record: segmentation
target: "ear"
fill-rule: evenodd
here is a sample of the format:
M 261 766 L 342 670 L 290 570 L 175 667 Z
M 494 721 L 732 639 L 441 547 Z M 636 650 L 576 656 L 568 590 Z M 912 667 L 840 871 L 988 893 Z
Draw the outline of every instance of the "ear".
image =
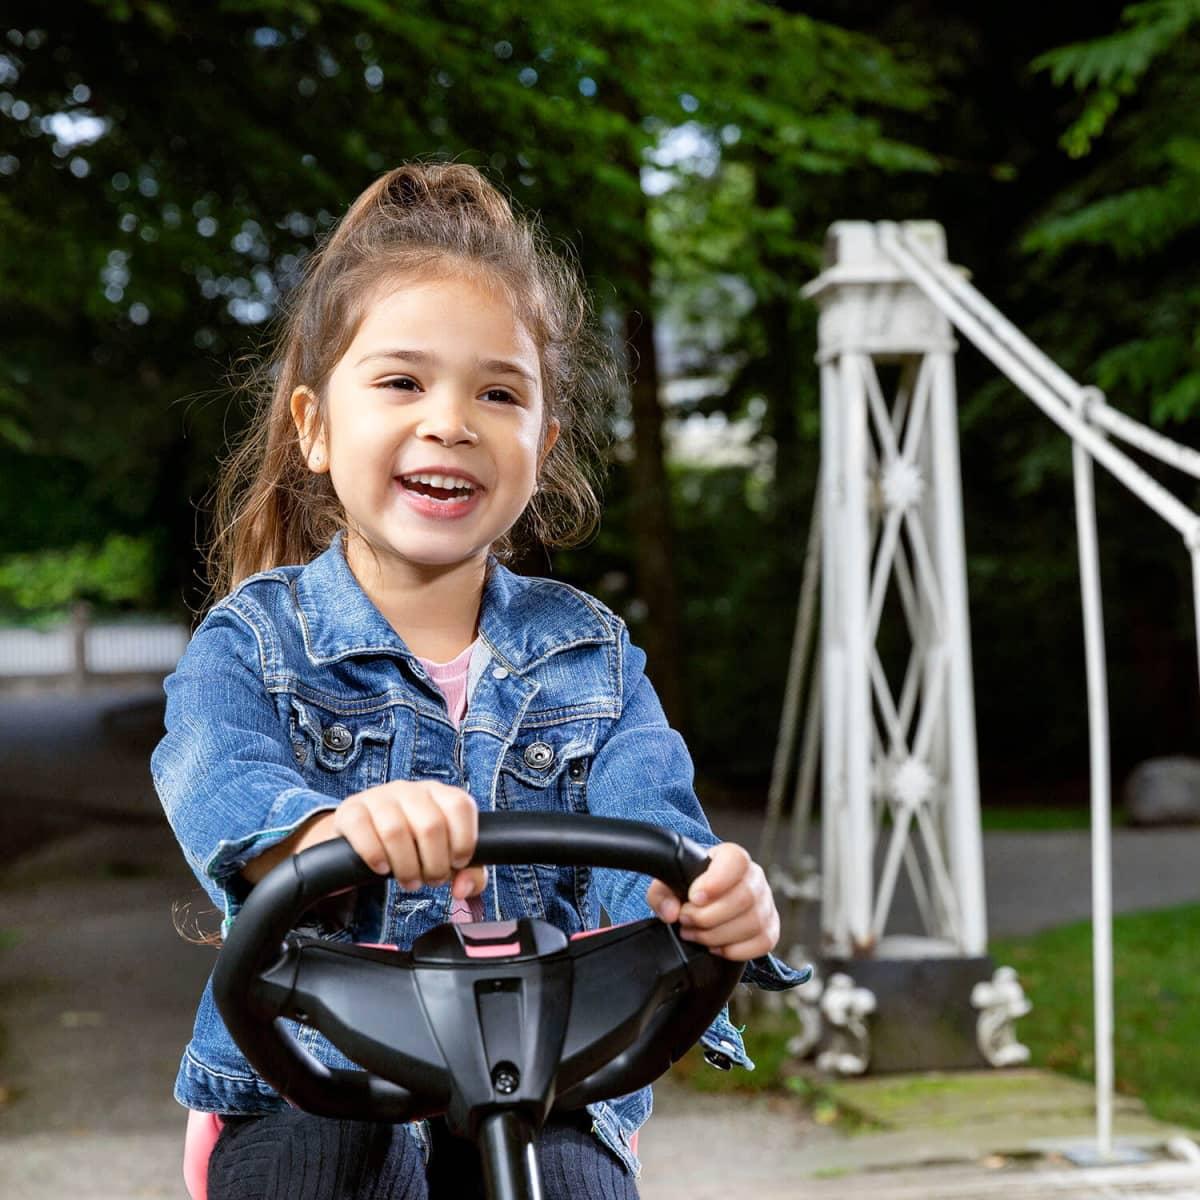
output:
M 538 464 L 539 473 L 546 459 L 556 443 L 561 430 L 561 423 L 553 417 L 548 423 L 543 439 L 542 448 L 539 455 Z
M 318 398 L 312 390 L 304 385 L 294 390 L 290 399 L 290 410 L 298 435 L 300 448 L 310 470 L 316 473 L 324 473 L 329 471 L 329 459 L 324 425 L 320 418 Z

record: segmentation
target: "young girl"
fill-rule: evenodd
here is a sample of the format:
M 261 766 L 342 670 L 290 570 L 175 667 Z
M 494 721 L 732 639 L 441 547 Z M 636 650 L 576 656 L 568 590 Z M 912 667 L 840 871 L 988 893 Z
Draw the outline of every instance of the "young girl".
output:
M 687 749 L 668 723 L 622 620 L 593 597 L 553 580 L 518 577 L 502 565 L 522 531 L 550 545 L 572 544 L 594 527 L 599 506 L 581 467 L 589 426 L 613 373 L 575 273 L 472 167 L 407 165 L 385 174 L 361 195 L 317 254 L 289 304 L 264 418 L 227 469 L 214 560 L 220 602 L 209 611 L 167 686 L 167 732 L 151 762 L 160 798 L 189 863 L 229 925 L 254 883 L 283 858 L 340 835 L 381 875 L 380 887 L 358 891 L 351 913 L 322 913 L 322 934 L 338 939 L 405 944 L 446 919 L 541 917 L 572 933 L 599 925 L 601 905 L 615 923 L 656 913 L 714 952 L 747 963 L 746 981 L 785 988 L 803 977 L 771 957 L 779 921 L 762 871 L 738 845 L 717 844 L 695 798 Z M 338 1200 L 435 1196 L 465 1159 L 437 1122 L 398 1127 L 318 1118 L 291 1109 L 251 1069 L 224 1027 L 206 988 L 176 1084 L 176 1099 L 195 1112 L 221 1114 L 222 1128 L 208 1168 L 209 1200 Z M 710 864 L 682 906 L 662 884 L 621 872 L 547 867 L 469 868 L 479 812 L 497 809 L 588 812 L 660 823 L 712 847 Z M 547 1197 L 636 1197 L 636 1132 L 650 1111 L 649 1089 L 550 1121 L 538 1145 Z M 723 1015 L 702 1038 L 709 1053 L 749 1067 L 738 1033 Z M 327 1065 L 351 1065 L 311 1027 L 299 1028 L 300 1042 Z M 473 1181 L 454 1175 L 455 1195 L 479 1192 L 477 1171 Z

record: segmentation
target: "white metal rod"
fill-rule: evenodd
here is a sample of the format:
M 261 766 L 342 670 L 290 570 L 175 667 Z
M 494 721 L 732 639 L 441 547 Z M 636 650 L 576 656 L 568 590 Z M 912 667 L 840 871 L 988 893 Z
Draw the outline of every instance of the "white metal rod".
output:
M 876 649 L 872 647 L 870 654 L 870 671 L 874 697 L 887 732 L 888 745 L 887 750 L 881 752 L 880 757 L 886 757 L 904 749 L 905 741 L 897 708 Z
M 946 696 L 948 667 L 958 656 L 948 652 L 945 643 L 938 643 L 930 647 L 926 657 L 926 669 L 924 673 L 921 714 L 912 737 L 912 756 L 923 761 L 930 761 L 934 734 L 945 723 L 937 718 Z M 982 861 L 980 857 L 980 875 L 978 884 L 982 901 Z M 976 799 L 976 824 L 978 825 L 978 808 Z M 986 950 L 970 952 L 982 954 Z M 953 776 L 950 782 L 954 786 Z
M 768 794 L 767 815 L 760 843 L 758 862 L 769 866 L 775 860 L 775 849 L 783 806 L 783 797 L 794 757 L 803 688 L 815 626 L 816 605 L 820 571 L 821 476 L 818 471 L 806 548 L 801 588 L 785 690 L 784 702 Z
M 822 837 L 823 859 L 822 890 L 822 936 L 833 953 L 851 954 L 846 901 L 848 863 L 842 852 L 846 821 L 845 781 L 846 740 L 844 735 L 845 717 L 845 656 L 841 647 L 835 646 L 823 652 L 825 702 L 823 706 L 826 738 L 823 762 L 826 772 L 822 797 Z
M 1110 406 L 1099 389 L 1079 384 L 948 263 L 931 257 L 920 244 L 909 237 L 901 227 L 889 224 L 888 231 L 910 254 L 919 259 L 947 290 L 969 309 L 973 308 L 989 326 L 1000 342 L 1013 351 L 1053 389 L 1075 407 L 1087 403 L 1088 419 L 1169 465 L 1200 478 L 1200 452 L 1178 444 Z
M 1160 434 L 1109 405 L 1102 398 L 1102 393 L 1096 391 L 1088 407 L 1088 417 L 1092 422 L 1163 462 L 1196 478 L 1200 478 L 1200 453 L 1190 447 L 1181 445 Z
M 894 561 L 903 513 L 899 508 L 888 513 L 883 523 L 883 530 L 874 559 L 870 592 L 868 603 L 868 622 L 869 636 L 872 642 L 877 638 L 888 583 L 894 568 Z
M 915 645 L 919 644 L 924 630 L 920 609 L 914 568 L 910 567 L 902 538 L 897 548 L 894 562 L 895 580 L 900 601 Z
M 864 381 L 870 408 L 878 434 L 883 461 L 889 462 L 898 457 L 900 453 L 896 431 L 884 400 L 877 373 L 872 360 L 866 356 L 862 356 Z
M 1012 351 L 1039 377 L 1071 404 L 1077 404 L 1081 386 L 1054 360 L 1033 342 L 981 293 L 948 261 L 930 256 L 921 244 L 908 236 L 902 227 L 890 222 L 882 224 L 880 244 L 890 254 L 898 243 L 907 255 L 918 260 L 923 268 L 938 281 L 942 288 L 985 323 L 998 341 Z
M 1097 1152 L 1102 1160 L 1112 1156 L 1113 1054 L 1113 983 L 1109 735 L 1105 648 L 1092 462 L 1085 450 L 1076 443 L 1073 447 L 1073 456 L 1088 703 L 1091 787 L 1093 953 Z
M 869 949 L 871 940 L 874 840 L 871 816 L 871 743 L 872 716 L 869 680 L 869 653 L 867 616 L 870 533 L 867 456 L 868 430 L 867 400 L 863 367 L 857 355 L 844 355 L 840 361 L 842 444 L 841 546 L 842 606 L 843 637 L 846 649 L 845 716 L 846 761 L 845 772 L 846 843 L 842 847 L 848 869 L 847 918 L 853 952 Z
M 916 851 L 910 838 L 906 844 L 904 852 L 906 870 L 921 919 L 925 929 L 934 930 L 939 928 L 934 903 L 931 897 L 917 858 Z
M 1183 504 L 1070 409 L 1066 400 L 1045 383 L 1038 373 L 1009 350 L 983 321 L 967 309 L 917 257 L 885 230 L 881 235 L 881 244 L 911 276 L 913 280 L 999 369 L 1077 443 L 1178 531 L 1191 544 L 1200 544 L 1200 519 Z M 1055 366 L 1054 371 L 1069 381 L 1078 395 L 1079 386 Z M 978 293 L 962 285 L 974 299 Z
M 933 384 L 933 375 L 929 366 L 930 359 L 928 355 L 923 358 L 914 395 L 911 414 L 904 433 L 903 444 L 903 457 L 913 465 L 917 463 L 928 415 Z
M 893 827 L 879 882 L 877 886 L 873 928 L 875 938 L 879 940 L 883 935 L 902 861 L 903 851 L 908 842 L 913 810 L 908 805 L 893 810 Z
M 942 657 L 944 694 L 926 698 L 926 706 L 944 708 L 949 739 L 949 792 L 945 818 L 950 862 L 961 922 L 962 949 L 967 955 L 981 956 L 987 953 L 987 929 L 972 672 L 960 466 L 957 430 L 958 422 L 952 363 L 948 352 L 929 355 L 927 370 L 931 372 L 929 423 L 931 469 L 936 506 L 934 537 L 938 579 L 942 590 L 942 646 L 949 650 Z M 929 738 L 918 735 L 921 756 L 928 755 Z
M 1191 556 L 1193 575 L 1193 589 L 1194 615 L 1196 626 L 1196 643 L 1198 659 L 1200 663 L 1200 547 L 1191 549 Z
M 931 636 L 938 641 L 946 639 L 946 622 L 938 576 L 922 524 L 909 512 L 906 520 L 916 577 L 923 583 L 926 602 L 921 611 L 929 616 Z
M 919 356 L 912 355 L 907 357 L 901 370 L 892 415 L 892 425 L 898 432 L 905 428 L 904 424 L 914 392 L 914 387 L 920 376 L 920 371 L 925 359 L 923 355 Z
M 840 842 L 839 830 L 843 820 L 845 759 L 843 693 L 845 654 L 842 640 L 844 624 L 841 602 L 841 577 L 839 528 L 843 471 L 841 462 L 838 369 L 833 359 L 821 363 L 821 420 L 822 504 L 821 639 L 822 743 L 822 880 L 821 924 L 823 940 L 836 951 L 848 952 L 844 912 L 844 865 L 838 854 Z
M 806 852 L 815 790 L 816 768 L 819 757 L 819 741 L 822 704 L 820 687 L 814 686 L 809 691 L 797 781 L 793 800 L 787 863 L 798 864 Z M 819 660 L 814 669 L 814 678 L 819 677 Z
M 957 895 L 949 871 L 946 866 L 943 852 L 936 827 L 932 823 L 932 816 L 924 805 L 915 809 L 915 816 L 929 865 L 929 876 L 934 886 L 934 894 L 944 915 L 945 929 L 944 935 L 957 945 L 962 945 L 964 941 Z
M 906 671 L 898 704 L 898 716 L 902 733 L 906 740 L 910 738 L 910 732 L 927 665 L 927 648 L 923 638 L 915 638 L 911 655 Z

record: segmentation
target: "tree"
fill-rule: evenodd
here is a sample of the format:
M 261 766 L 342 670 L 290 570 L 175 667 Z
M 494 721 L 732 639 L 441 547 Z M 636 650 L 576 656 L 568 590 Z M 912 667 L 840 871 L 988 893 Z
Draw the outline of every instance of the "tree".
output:
M 1073 86 L 1084 102 L 1062 137 L 1062 146 L 1073 158 L 1090 160 L 1090 170 L 1060 193 L 1025 238 L 1025 248 L 1038 255 L 1046 269 L 1119 279 L 1118 289 L 1104 288 L 1114 299 L 1127 290 L 1130 269 L 1153 281 L 1135 304 L 1114 304 L 1114 322 L 1121 334 L 1117 344 L 1105 347 L 1094 367 L 1097 384 L 1139 402 L 1155 424 L 1178 423 L 1200 414 L 1200 293 L 1193 268 L 1200 243 L 1200 42 L 1200 0 L 1151 0 L 1126 7 L 1118 30 L 1106 36 L 1065 46 L 1038 57 L 1034 68 L 1050 73 L 1056 84 Z
M 255 351 L 315 240 L 369 178 L 400 158 L 453 157 L 480 164 L 542 215 L 550 234 L 574 246 L 603 306 L 639 338 L 638 466 L 631 517 L 642 548 L 637 592 L 650 606 L 649 641 L 666 647 L 651 666 L 661 680 L 679 668 L 671 605 L 670 528 L 661 458 L 654 321 L 665 288 L 688 269 L 680 261 L 709 236 L 703 222 L 676 246 L 654 235 L 658 205 L 641 186 L 648 167 L 677 191 L 703 196 L 711 186 L 708 163 L 663 156 L 681 126 L 717 152 L 722 171 L 750 149 L 799 189 L 802 179 L 909 153 L 883 137 L 877 117 L 856 110 L 920 106 L 923 92 L 880 46 L 757 0 L 698 5 L 672 0 L 587 7 L 560 0 L 532 7 L 505 0 L 419 0 L 400 6 L 376 0 L 229 0 L 168 6 L 149 0 L 76 0 L 61 5 L 10 6 L 0 36 L 0 246 L 0 315 L 9 334 L 0 367 L 0 476 L 9 508 L 23 514 L 0 533 L 0 552 L 100 541 L 109 530 L 157 533 L 159 597 L 196 601 L 197 510 L 224 438 L 245 420 L 221 378 L 228 363 Z M 760 214 L 753 194 L 740 222 L 751 237 L 779 228 L 788 196 Z M 751 265 L 752 254 L 725 264 L 733 272 Z

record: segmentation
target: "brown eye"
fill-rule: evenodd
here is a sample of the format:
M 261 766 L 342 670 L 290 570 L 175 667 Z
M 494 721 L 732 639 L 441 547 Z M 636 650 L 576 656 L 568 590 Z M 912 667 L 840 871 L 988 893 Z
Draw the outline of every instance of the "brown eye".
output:
M 512 393 L 504 389 L 490 389 L 484 394 L 490 399 L 494 399 L 502 403 L 517 404 L 518 400 Z
M 417 383 L 412 379 L 408 377 L 398 377 L 382 381 L 381 386 L 389 389 L 406 390 L 419 390 Z

